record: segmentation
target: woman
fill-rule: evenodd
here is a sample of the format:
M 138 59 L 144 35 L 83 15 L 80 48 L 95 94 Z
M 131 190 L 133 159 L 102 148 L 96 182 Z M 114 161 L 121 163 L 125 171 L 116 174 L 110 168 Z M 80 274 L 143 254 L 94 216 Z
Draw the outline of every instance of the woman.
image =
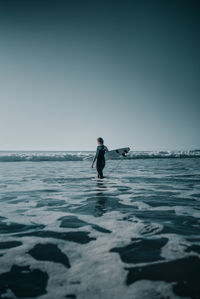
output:
M 96 160 L 96 166 L 98 178 L 102 179 L 103 177 L 103 169 L 105 166 L 105 152 L 109 151 L 108 150 L 108 149 L 105 145 L 104 147 L 104 142 L 103 138 L 100 137 L 96 139 L 98 144 L 95 157 L 94 158 L 92 163 L 91 168 L 93 168 L 93 165 Z

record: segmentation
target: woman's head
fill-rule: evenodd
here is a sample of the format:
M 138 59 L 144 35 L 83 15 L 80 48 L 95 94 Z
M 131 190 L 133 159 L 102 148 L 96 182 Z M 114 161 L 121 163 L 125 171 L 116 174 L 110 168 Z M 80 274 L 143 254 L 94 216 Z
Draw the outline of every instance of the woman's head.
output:
M 104 141 L 102 137 L 98 137 L 97 140 L 98 143 L 103 145 L 104 143 Z

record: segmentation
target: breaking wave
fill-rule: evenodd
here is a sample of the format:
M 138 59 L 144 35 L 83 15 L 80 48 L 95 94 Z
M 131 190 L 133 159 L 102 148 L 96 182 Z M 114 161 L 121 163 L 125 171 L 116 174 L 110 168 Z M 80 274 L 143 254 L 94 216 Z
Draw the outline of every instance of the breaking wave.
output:
M 136 152 L 132 151 L 127 157 L 127 158 L 134 159 L 141 159 L 166 158 L 200 158 L 200 150 L 190 150 L 188 151 L 134 151 Z
M 74 161 L 91 160 L 94 156 L 95 152 L 87 151 L 75 152 L 68 152 L 70 151 L 62 152 L 47 152 L 49 151 L 37 152 L 30 151 L 24 152 L 25 151 L 12 152 L 2 151 L 0 154 L 0 162 L 22 162 L 29 161 L 33 162 L 52 161 Z M 171 158 L 200 158 L 200 150 L 192 150 L 188 151 L 132 151 L 127 155 L 126 159 L 148 159 Z M 121 159 L 121 155 L 120 157 L 117 159 Z

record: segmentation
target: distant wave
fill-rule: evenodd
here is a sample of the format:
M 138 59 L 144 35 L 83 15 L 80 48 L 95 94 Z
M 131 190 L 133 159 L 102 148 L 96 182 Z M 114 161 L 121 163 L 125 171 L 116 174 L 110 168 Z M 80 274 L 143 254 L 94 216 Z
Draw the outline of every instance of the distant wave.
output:
M 84 152 L 86 151 L 80 152 L 8 152 L 2 151 L 0 154 L 0 162 L 22 162 L 29 161 L 34 162 L 57 161 L 74 161 L 91 160 L 94 156 L 95 152 Z M 191 150 L 189 151 L 131 151 L 125 159 L 146 159 L 173 158 L 200 158 L 200 150 Z M 120 157 L 117 159 L 121 159 L 121 155 Z
M 52 153 L 46 152 L 11 152 L 7 153 L 3 152 L 5 153 L 0 153 L 0 162 L 23 162 L 27 161 L 36 162 L 55 161 L 79 161 L 83 160 L 86 156 L 86 154 L 78 153 L 67 153 L 50 152 Z
M 129 159 L 148 159 L 171 158 L 200 158 L 200 150 L 192 150 L 188 151 L 134 151 L 129 153 L 131 154 L 126 157 Z

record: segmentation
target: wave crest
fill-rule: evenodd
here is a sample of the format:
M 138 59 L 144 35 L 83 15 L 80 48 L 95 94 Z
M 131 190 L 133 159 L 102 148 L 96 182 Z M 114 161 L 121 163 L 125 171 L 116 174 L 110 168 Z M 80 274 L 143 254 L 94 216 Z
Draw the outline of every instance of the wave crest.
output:
M 84 151 L 82 152 L 0 152 L 0 162 L 36 162 L 55 161 L 59 162 L 60 161 L 73 161 L 92 160 L 96 152 L 88 152 Z M 129 153 L 125 159 L 145 159 L 174 158 L 200 158 L 200 150 L 191 150 L 189 151 L 133 151 L 129 152 Z M 119 158 L 115 158 L 116 160 L 122 158 L 120 155 Z

